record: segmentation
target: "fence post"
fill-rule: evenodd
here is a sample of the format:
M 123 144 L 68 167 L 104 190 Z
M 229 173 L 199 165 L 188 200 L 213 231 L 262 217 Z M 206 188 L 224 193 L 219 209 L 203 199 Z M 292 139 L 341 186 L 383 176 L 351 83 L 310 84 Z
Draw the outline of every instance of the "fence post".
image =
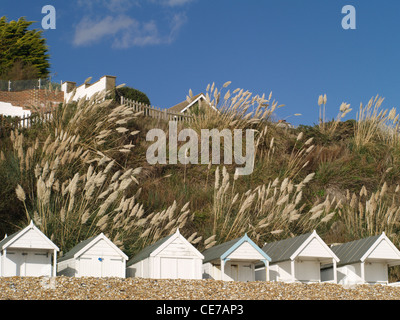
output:
M 11 82 L 9 79 L 8 84 L 8 91 L 11 91 Z

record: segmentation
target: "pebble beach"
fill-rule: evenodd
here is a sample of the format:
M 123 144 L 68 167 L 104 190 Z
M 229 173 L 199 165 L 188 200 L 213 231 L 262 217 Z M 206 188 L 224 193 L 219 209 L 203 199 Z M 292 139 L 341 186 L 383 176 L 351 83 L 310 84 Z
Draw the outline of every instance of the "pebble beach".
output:
M 161 280 L 134 278 L 77 278 L 60 276 L 52 278 L 40 277 L 6 277 L 0 278 L 0 300 L 7 300 L 400 300 L 400 287 L 383 285 L 366 285 L 348 286 L 326 283 L 317 283 L 311 284 L 272 282 L 227 282 L 211 280 L 171 280 L 165 279 Z

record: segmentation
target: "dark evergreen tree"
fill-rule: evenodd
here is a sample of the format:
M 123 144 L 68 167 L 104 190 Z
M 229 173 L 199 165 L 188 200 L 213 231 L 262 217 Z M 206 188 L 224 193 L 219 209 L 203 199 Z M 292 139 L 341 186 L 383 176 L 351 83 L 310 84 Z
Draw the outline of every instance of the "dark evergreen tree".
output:
M 23 17 L 19 18 L 18 21 L 12 21 L 8 22 L 6 16 L 0 17 L 0 78 L 6 80 L 21 80 L 37 78 L 48 78 L 50 67 L 48 49 L 46 42 L 42 35 L 42 31 L 35 29 L 31 30 L 27 29 L 33 24 L 33 21 L 28 21 Z

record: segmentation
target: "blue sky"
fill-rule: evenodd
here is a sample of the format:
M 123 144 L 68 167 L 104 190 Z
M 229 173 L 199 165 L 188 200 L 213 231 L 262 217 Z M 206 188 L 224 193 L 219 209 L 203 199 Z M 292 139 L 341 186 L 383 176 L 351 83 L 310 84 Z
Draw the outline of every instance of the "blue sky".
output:
M 354 119 L 361 102 L 366 104 L 370 98 L 378 94 L 385 97 L 384 109 L 400 106 L 400 0 L 365 0 L 361 1 L 321 0 L 90 0 L 63 1 L 59 0 L 2 0 L 0 6 L 0 16 L 6 15 L 10 21 L 24 16 L 29 20 L 38 21 L 31 27 L 41 29 L 42 7 L 49 4 L 56 8 L 56 29 L 43 31 L 49 47 L 52 77 L 58 81 L 74 81 L 80 84 L 91 75 L 94 81 L 104 75 L 117 75 L 117 84 L 125 83 L 146 93 L 154 106 L 163 108 L 170 107 L 184 100 L 190 88 L 194 94 L 205 91 L 208 84 L 214 82 L 220 87 L 227 81 L 232 81 L 230 88 L 242 88 L 256 94 L 273 93 L 273 98 L 285 106 L 277 110 L 277 118 L 286 119 L 296 125 L 302 124 L 311 125 L 318 123 L 318 95 L 327 94 L 327 115 L 329 119 L 337 116 L 341 102 L 350 103 L 353 110 L 345 119 Z M 346 30 L 342 29 L 342 8 L 346 5 L 353 5 L 356 10 L 356 30 Z

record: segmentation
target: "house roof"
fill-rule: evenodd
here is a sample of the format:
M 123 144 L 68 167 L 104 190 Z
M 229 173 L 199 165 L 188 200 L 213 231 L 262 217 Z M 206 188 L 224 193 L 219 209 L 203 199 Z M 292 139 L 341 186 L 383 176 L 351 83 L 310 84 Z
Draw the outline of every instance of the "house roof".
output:
M 186 100 L 181 102 L 174 106 L 169 108 L 168 110 L 171 112 L 178 113 L 180 113 L 186 110 L 189 106 L 194 104 L 198 99 L 202 97 L 205 99 L 205 97 L 203 93 L 201 93 L 193 97 L 192 98 L 190 103 Z
M 73 258 L 75 254 L 91 242 L 97 236 L 94 236 L 92 237 L 82 241 L 75 246 L 69 251 L 62 256 L 62 257 L 58 259 L 59 262 Z
M 15 238 L 19 236 L 18 235 L 23 231 L 21 230 L 11 235 L 6 237 L 2 240 L 0 242 L 0 250 L 4 250 L 2 249 Z
M 129 258 L 102 233 L 100 234 L 92 237 L 82 241 L 75 246 L 62 257 L 58 259 L 59 262 L 74 258 L 77 256 L 79 256 L 82 250 L 91 245 L 92 242 L 95 243 L 101 238 L 108 242 L 117 251 L 126 259 Z
M 205 256 L 203 263 L 218 259 L 221 259 L 221 256 L 239 241 L 242 238 L 237 238 L 219 245 L 215 246 L 204 251 L 201 253 Z
M 290 260 L 292 256 L 303 244 L 313 233 L 305 233 L 307 234 L 300 235 L 295 237 L 282 240 L 265 244 L 262 249 L 265 252 L 271 257 L 271 263 L 275 263 Z
M 152 252 L 162 245 L 163 244 L 174 235 L 172 234 L 159 240 L 151 245 L 150 245 L 146 247 L 131 259 L 128 261 L 126 265 L 127 267 L 140 261 L 150 256 Z
M 6 237 L 2 240 L 0 242 L 0 250 L 6 249 L 6 248 L 11 246 L 17 239 L 21 237 L 28 231 L 32 229 L 36 231 L 42 238 L 45 242 L 49 244 L 49 248 L 59 251 L 59 248 L 44 234 L 34 225 L 32 219 L 30 223 L 27 227 L 26 227 L 16 232 L 11 235 Z
M 357 240 L 345 243 L 340 245 L 332 246 L 331 249 L 340 259 L 340 263 L 338 263 L 338 266 L 355 263 L 360 262 L 364 256 L 368 251 L 376 242 L 382 235 L 373 236 L 366 238 Z
M 264 252 L 245 234 L 243 237 L 234 239 L 229 241 L 213 247 L 202 252 L 204 256 L 203 264 L 217 259 L 224 259 L 244 242 L 249 242 L 266 260 L 270 261 L 272 259 Z
M 265 244 L 262 250 L 266 252 L 271 258 L 271 262 L 272 264 L 295 259 L 298 256 L 303 252 L 308 245 L 313 239 L 317 240 L 322 247 L 326 249 L 327 256 L 323 256 L 326 258 L 331 258 L 338 262 L 339 262 L 339 258 L 337 256 L 325 243 L 314 230 L 313 232 L 300 235 L 295 237 L 282 240 L 270 243 Z
M 195 255 L 202 259 L 205 257 L 190 243 L 180 234 L 179 229 L 177 229 L 175 233 L 163 238 L 151 245 L 146 247 L 131 259 L 127 263 L 127 267 L 138 262 L 151 256 L 157 255 L 159 251 L 163 249 L 163 246 L 168 246 L 170 242 L 174 241 L 176 238 L 180 238 L 192 251 Z

